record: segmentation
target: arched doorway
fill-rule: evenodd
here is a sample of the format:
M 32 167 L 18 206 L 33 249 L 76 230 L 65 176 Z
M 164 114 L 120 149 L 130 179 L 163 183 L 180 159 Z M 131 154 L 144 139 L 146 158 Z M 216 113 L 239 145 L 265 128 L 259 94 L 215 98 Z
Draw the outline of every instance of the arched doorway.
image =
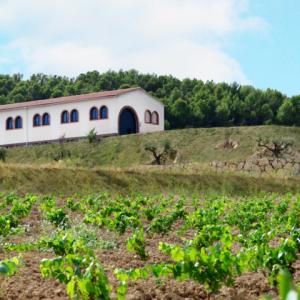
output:
M 133 108 L 129 107 L 125 107 L 120 111 L 119 118 L 119 134 L 122 135 L 130 134 L 134 133 L 138 133 L 139 130 L 138 125 L 138 118 L 136 113 Z

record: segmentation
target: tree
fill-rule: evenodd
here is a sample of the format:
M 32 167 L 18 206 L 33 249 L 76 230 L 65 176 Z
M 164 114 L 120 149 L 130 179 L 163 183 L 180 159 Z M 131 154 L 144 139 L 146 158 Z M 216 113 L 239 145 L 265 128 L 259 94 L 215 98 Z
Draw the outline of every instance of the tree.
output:
M 190 110 L 186 101 L 179 98 L 173 104 L 171 108 L 171 111 L 174 118 L 173 128 L 175 127 L 179 128 L 183 128 L 184 126 L 188 124 L 188 120 L 190 116 Z
M 294 125 L 300 125 L 300 96 L 295 96 L 290 99 L 286 99 L 280 107 L 278 111 L 277 117 L 279 121 L 281 124 Z
M 151 152 L 151 155 L 152 153 L 154 159 L 154 163 L 157 165 L 160 165 L 165 164 L 165 157 L 170 155 L 173 151 L 175 151 L 171 145 L 170 141 L 166 140 L 162 142 L 162 145 L 159 145 L 155 143 L 149 143 L 145 145 L 145 150 Z
M 275 156 L 277 158 L 282 156 L 285 152 L 286 154 L 290 148 L 293 144 L 293 140 L 288 138 L 280 139 L 273 138 L 267 137 L 260 137 L 257 139 L 257 143 L 259 147 L 262 147 L 270 151 L 274 157 Z
M 186 79 L 180 80 L 172 76 L 159 76 L 155 74 L 142 74 L 135 70 L 108 71 L 103 73 L 94 70 L 80 75 L 74 79 L 61 76 L 51 76 L 43 74 L 33 74 L 29 79 L 25 79 L 19 74 L 11 75 L 0 75 L 0 104 L 11 103 L 71 95 L 129 87 L 139 86 L 164 103 L 165 107 L 167 129 L 194 127 L 254 125 L 269 124 L 300 125 L 300 95 L 289 98 L 277 91 L 269 89 L 265 91 L 249 86 L 241 86 L 236 83 L 230 85 L 225 83 L 215 83 L 211 81 L 204 82 L 196 79 Z

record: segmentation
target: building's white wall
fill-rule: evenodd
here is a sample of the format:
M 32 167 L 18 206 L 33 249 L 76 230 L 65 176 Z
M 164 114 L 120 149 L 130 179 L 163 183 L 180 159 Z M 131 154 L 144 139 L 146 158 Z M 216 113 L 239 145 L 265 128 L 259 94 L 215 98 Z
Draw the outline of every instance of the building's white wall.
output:
M 139 120 L 139 132 L 142 133 L 160 131 L 164 130 L 164 108 L 163 104 L 153 98 L 142 91 L 137 90 L 137 91 L 123 95 L 119 100 L 117 104 L 117 109 L 115 110 L 117 114 L 116 118 L 118 119 L 118 115 L 120 111 L 123 107 L 127 105 L 132 107 L 136 112 L 138 116 Z M 151 112 L 156 111 L 159 115 L 159 125 L 149 124 L 145 123 L 145 119 L 144 118 L 146 109 Z M 116 122 L 116 126 L 118 126 L 118 122 Z M 118 131 L 118 128 L 115 130 Z
M 25 143 L 26 141 L 26 130 L 27 126 L 26 119 L 26 113 L 27 113 L 26 109 L 16 109 L 18 110 L 8 111 L 4 111 L 0 113 L 0 144 L 3 145 L 8 144 L 12 144 L 16 143 L 17 140 L 18 142 L 19 143 Z M 6 122 L 7 118 L 11 117 L 15 120 L 16 116 L 21 116 L 22 118 L 23 124 L 23 128 L 21 129 L 6 130 Z
M 67 138 L 85 137 L 91 129 L 95 128 L 98 135 L 114 134 L 118 134 L 118 124 L 119 114 L 124 106 L 132 107 L 135 111 L 139 120 L 139 132 L 142 133 L 160 131 L 164 130 L 164 107 L 165 106 L 141 90 L 137 90 L 132 92 L 115 97 L 109 98 L 103 98 L 96 100 L 57 104 L 55 105 L 47 105 L 15 110 L 0 111 L 0 145 L 4 145 L 35 142 L 43 141 L 56 140 L 63 136 Z M 108 109 L 108 119 L 102 120 L 90 120 L 90 109 L 94 106 L 100 109 L 104 104 Z M 77 108 L 79 115 L 79 122 L 73 123 L 61 124 L 61 113 L 65 110 L 70 111 Z M 46 111 L 50 116 L 50 126 L 33 127 L 33 116 L 38 113 L 42 116 Z M 21 116 L 23 120 L 23 129 L 6 130 L 6 121 L 8 117 L 16 117 Z M 159 115 L 159 125 L 150 124 L 146 124 L 144 118 L 145 110 L 149 109 L 152 112 L 157 111 Z

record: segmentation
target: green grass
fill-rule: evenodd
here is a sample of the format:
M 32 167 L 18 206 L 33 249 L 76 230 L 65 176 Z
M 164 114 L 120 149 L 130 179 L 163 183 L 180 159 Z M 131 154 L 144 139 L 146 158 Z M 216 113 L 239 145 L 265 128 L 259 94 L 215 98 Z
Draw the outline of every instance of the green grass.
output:
M 229 150 L 215 149 L 215 146 L 225 140 L 225 134 L 229 129 L 223 128 L 209 128 L 174 130 L 157 133 L 125 136 L 121 136 L 106 138 L 93 145 L 89 144 L 84 140 L 65 143 L 63 147 L 71 152 L 71 159 L 64 160 L 63 164 L 69 166 L 92 167 L 102 166 L 127 167 L 148 164 L 152 159 L 148 152 L 144 152 L 144 147 L 147 142 L 156 141 L 170 140 L 175 148 L 179 151 L 181 163 L 207 163 L 214 160 L 222 161 L 227 160 L 238 161 L 246 158 L 257 151 L 256 142 L 257 137 L 263 135 L 278 137 L 290 137 L 294 139 L 295 143 L 294 148 L 300 150 L 300 127 L 266 126 L 254 126 L 252 127 L 237 127 L 231 128 L 232 138 L 241 144 L 236 150 Z M 48 144 L 23 147 L 9 148 L 7 160 L 9 163 L 32 164 L 38 165 L 43 164 L 53 163 L 53 154 L 57 152 L 59 148 L 59 144 Z

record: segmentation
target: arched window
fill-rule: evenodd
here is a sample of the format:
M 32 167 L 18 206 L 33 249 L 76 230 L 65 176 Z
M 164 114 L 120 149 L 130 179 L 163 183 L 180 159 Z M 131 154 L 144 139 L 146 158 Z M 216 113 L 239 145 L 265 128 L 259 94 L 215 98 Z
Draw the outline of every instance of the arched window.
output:
M 90 120 L 97 120 L 98 118 L 98 109 L 96 107 L 92 107 L 90 111 Z
M 39 114 L 35 114 L 37 115 L 34 115 L 33 120 L 33 126 L 36 127 L 41 126 L 41 118 Z
M 8 119 L 7 117 L 6 124 L 6 129 L 9 130 L 13 129 L 14 128 L 13 119 L 14 118 L 10 117 Z
M 155 111 L 154 111 L 151 116 L 152 125 L 153 124 L 154 124 L 158 125 L 159 123 L 159 116 L 157 112 Z
M 71 111 L 71 119 L 70 117 L 71 120 L 69 121 L 74 122 L 78 122 L 79 118 L 79 114 L 77 110 L 75 109 Z
M 102 106 L 100 109 L 100 119 L 107 119 L 108 117 L 108 110 L 106 106 Z
M 43 126 L 50 125 L 50 115 L 48 113 L 44 113 L 42 117 L 42 124 Z
M 21 129 L 23 127 L 22 123 L 22 119 L 19 115 L 17 118 L 16 116 L 15 123 L 15 129 Z
M 69 123 L 69 115 L 68 111 L 63 111 L 61 115 L 61 122 L 62 124 Z
M 146 110 L 145 113 L 145 123 L 151 123 L 151 112 L 148 110 Z

